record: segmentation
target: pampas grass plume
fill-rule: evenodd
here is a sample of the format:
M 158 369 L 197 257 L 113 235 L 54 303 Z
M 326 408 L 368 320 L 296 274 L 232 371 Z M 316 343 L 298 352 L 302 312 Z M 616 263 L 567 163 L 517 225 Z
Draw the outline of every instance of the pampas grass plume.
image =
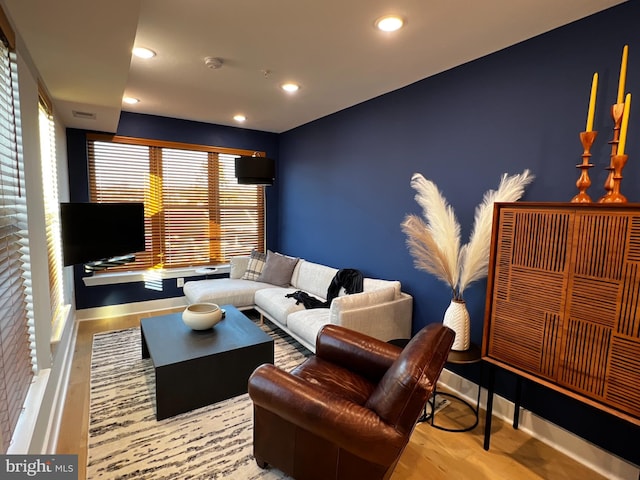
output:
M 476 208 L 474 218 L 474 226 L 468 243 L 462 247 L 460 263 L 461 269 L 458 289 L 460 297 L 469 284 L 485 277 L 488 272 L 488 267 L 493 219 L 493 203 L 498 202 L 514 202 L 520 199 L 524 192 L 526 186 L 534 180 L 534 175 L 527 169 L 522 174 L 510 176 L 503 174 L 497 191 L 491 190 L 485 193 L 482 202 Z
M 407 245 L 414 259 L 414 264 L 416 268 L 432 274 L 450 286 L 451 290 L 455 292 L 455 276 L 449 260 L 436 241 L 431 231 L 421 218 L 415 215 L 408 215 L 402 225 L 402 230 L 407 236 Z
M 411 185 L 417 192 L 415 199 L 422 208 L 425 221 L 415 215 L 407 215 L 401 226 L 403 231 L 407 236 L 407 245 L 414 259 L 414 265 L 418 268 L 432 274 L 449 285 L 452 290 L 454 299 L 461 300 L 464 291 L 469 284 L 487 276 L 493 217 L 493 203 L 498 202 L 514 202 L 521 198 L 527 185 L 535 178 L 528 169 L 521 174 L 510 176 L 503 174 L 497 190 L 489 190 L 484 194 L 482 202 L 476 207 L 472 232 L 468 243 L 460 248 L 460 227 L 453 210 L 435 184 L 418 173 L 412 176 Z

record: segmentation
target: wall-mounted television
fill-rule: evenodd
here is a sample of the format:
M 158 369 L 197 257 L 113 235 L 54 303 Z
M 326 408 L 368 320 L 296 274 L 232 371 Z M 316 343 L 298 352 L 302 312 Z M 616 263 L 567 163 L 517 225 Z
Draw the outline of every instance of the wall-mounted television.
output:
M 235 174 L 238 184 L 267 185 L 273 185 L 275 176 L 275 160 L 265 157 L 241 156 L 235 159 Z
M 131 254 L 145 250 L 144 203 L 60 203 L 63 260 L 64 266 L 93 262 Z

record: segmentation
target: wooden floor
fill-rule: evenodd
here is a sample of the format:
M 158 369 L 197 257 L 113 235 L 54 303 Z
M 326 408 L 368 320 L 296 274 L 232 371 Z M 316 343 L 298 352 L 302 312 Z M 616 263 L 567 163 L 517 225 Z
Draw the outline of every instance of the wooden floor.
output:
M 491 448 L 488 452 L 483 449 L 483 418 L 471 432 L 460 433 L 448 432 L 436 429 L 425 423 L 418 424 L 411 439 L 392 476 L 391 480 L 467 480 L 575 480 L 605 480 L 605 478 L 526 434 L 495 418 L 492 425 Z M 86 479 L 86 453 L 88 430 L 89 386 L 92 338 L 94 333 L 138 326 L 140 319 L 149 314 L 94 321 L 84 321 L 79 323 L 71 374 L 58 442 L 57 454 L 79 454 L 79 479 Z M 473 424 L 473 417 L 467 408 L 455 401 L 436 415 L 437 423 L 452 428 Z

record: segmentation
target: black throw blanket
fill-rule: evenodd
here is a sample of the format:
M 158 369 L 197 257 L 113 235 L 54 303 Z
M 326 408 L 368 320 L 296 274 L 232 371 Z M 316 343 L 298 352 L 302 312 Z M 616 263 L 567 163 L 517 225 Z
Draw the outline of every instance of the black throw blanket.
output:
M 298 291 L 286 295 L 287 298 L 292 298 L 296 299 L 296 305 L 302 303 L 306 309 L 323 308 L 328 308 L 334 298 L 338 296 L 340 289 L 344 287 L 347 294 L 359 293 L 363 291 L 363 276 L 361 272 L 355 269 L 340 269 L 336 274 L 328 288 L 327 295 L 327 301 L 323 302 L 319 299 L 312 296 L 303 291 Z

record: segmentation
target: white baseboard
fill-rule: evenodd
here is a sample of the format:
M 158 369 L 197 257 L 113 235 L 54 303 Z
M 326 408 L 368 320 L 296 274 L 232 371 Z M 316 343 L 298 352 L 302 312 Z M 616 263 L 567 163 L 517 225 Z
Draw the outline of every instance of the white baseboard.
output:
M 529 411 L 521 409 L 519 420 L 519 429 L 611 480 L 638 480 L 640 473 L 639 468 L 594 445 L 578 436 L 561 428 Z M 439 383 L 474 406 L 476 402 L 478 393 L 478 385 L 446 369 L 440 375 Z M 515 406 L 512 402 L 498 395 L 494 395 L 492 415 L 512 425 Z M 480 398 L 480 408 L 486 410 L 487 392 L 483 387 Z
M 123 316 L 133 314 L 137 314 L 163 310 L 185 306 L 185 308 L 188 303 L 185 296 L 178 297 L 123 304 L 85 309 L 76 310 L 76 317 L 79 321 L 101 319 Z

